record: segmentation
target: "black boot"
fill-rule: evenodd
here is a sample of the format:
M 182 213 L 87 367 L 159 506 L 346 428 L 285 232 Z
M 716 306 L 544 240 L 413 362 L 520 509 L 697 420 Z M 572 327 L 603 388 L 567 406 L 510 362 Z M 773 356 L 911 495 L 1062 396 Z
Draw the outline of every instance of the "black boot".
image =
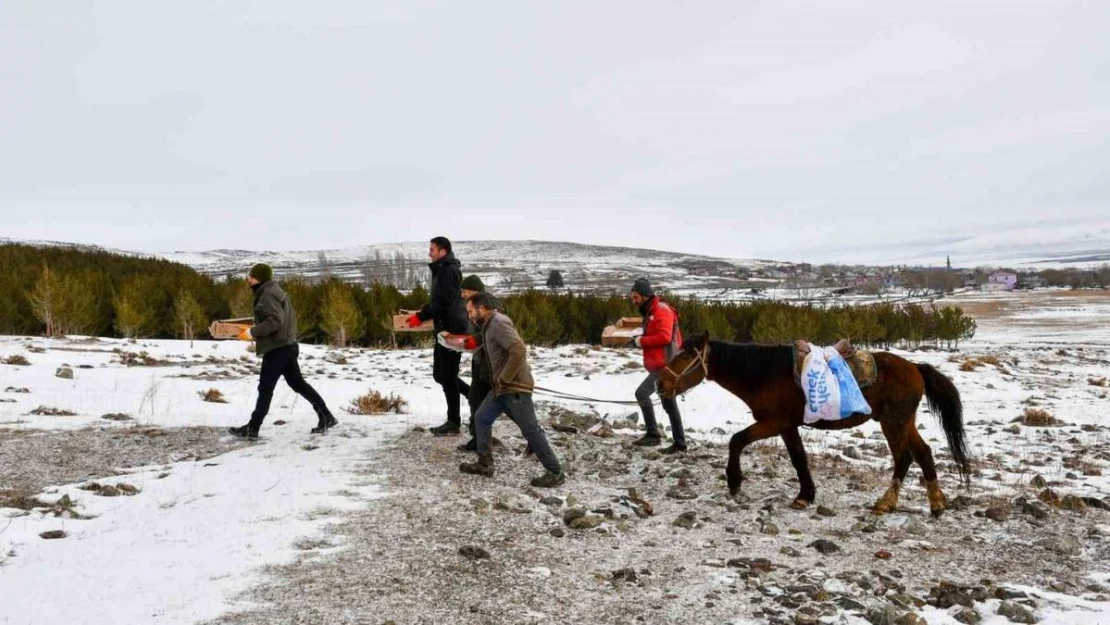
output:
M 565 482 L 565 473 L 561 470 L 557 473 L 546 472 L 541 476 L 531 480 L 531 486 L 539 488 L 548 488 L 561 485 Z
M 257 440 L 259 437 L 259 432 L 258 428 L 252 428 L 249 424 L 238 427 L 231 427 L 227 429 L 229 433 L 234 436 L 250 440 Z
M 633 442 L 633 445 L 643 447 L 654 447 L 661 444 L 661 437 L 656 433 L 649 432 L 639 439 Z
M 318 416 L 318 425 L 310 430 L 312 434 L 324 434 L 330 429 L 338 425 L 338 421 L 330 412 L 326 406 L 321 406 L 315 409 Z
M 659 450 L 662 454 L 670 455 L 680 453 L 685 453 L 687 450 L 687 445 L 683 442 L 674 442 L 669 446 L 663 449 Z
M 429 430 L 434 436 L 451 436 L 458 435 L 460 431 L 460 424 L 449 420 L 439 426 L 434 427 Z
M 467 474 L 480 475 L 486 477 L 492 477 L 494 473 L 492 455 L 488 453 L 479 453 L 476 463 L 463 463 L 459 465 L 460 472 Z
M 457 446 L 457 450 L 461 452 L 476 452 L 477 448 L 476 442 L 476 438 L 471 437 L 466 443 Z

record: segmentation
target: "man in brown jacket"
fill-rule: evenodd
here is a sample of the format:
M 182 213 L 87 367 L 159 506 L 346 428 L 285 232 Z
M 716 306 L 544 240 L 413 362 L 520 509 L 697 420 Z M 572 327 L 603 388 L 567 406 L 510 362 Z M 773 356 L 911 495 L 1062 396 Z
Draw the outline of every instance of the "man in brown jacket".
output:
M 493 477 L 493 463 L 490 445 L 493 425 L 499 415 L 506 413 L 517 424 L 533 452 L 546 470 L 545 474 L 530 481 L 533 487 L 552 487 L 564 483 L 565 477 L 561 466 L 536 418 L 532 395 L 534 383 L 527 360 L 526 347 L 508 316 L 496 310 L 496 303 L 488 293 L 478 293 L 467 300 L 467 312 L 471 321 L 482 330 L 481 348 L 491 368 L 491 391 L 482 403 L 474 417 L 478 460 L 474 463 L 464 463 L 459 466 L 461 472 Z

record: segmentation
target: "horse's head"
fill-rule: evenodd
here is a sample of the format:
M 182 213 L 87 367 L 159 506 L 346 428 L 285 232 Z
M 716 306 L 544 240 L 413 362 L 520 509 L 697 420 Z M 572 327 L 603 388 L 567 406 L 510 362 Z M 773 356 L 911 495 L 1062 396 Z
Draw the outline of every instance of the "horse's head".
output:
M 672 399 L 708 379 L 709 332 L 705 331 L 699 336 L 688 340 L 684 343 L 682 351 L 673 357 L 664 369 L 659 372 L 658 390 L 662 398 Z

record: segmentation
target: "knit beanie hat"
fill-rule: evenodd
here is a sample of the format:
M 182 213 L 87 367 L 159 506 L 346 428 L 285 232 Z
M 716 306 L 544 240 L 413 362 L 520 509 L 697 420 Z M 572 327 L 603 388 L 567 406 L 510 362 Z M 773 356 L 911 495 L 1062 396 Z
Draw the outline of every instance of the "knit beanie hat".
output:
M 466 276 L 461 282 L 461 289 L 463 289 L 478 292 L 484 292 L 485 288 L 483 283 L 477 275 L 473 275 Z
M 655 295 L 650 283 L 647 278 L 642 277 L 635 280 L 633 285 L 631 291 L 639 294 L 645 297 L 650 298 Z
M 250 269 L 249 276 L 254 278 L 260 282 L 266 282 L 272 279 L 273 273 L 271 266 L 263 263 L 256 264 Z

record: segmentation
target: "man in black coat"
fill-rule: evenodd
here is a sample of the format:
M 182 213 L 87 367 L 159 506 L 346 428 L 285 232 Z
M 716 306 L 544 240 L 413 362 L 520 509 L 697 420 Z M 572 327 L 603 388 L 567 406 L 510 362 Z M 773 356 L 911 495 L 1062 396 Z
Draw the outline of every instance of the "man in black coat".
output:
M 455 258 L 450 241 L 444 237 L 436 237 L 430 240 L 429 248 L 430 268 L 432 276 L 430 300 L 420 311 L 408 318 L 408 325 L 415 328 L 428 319 L 432 319 L 436 336 L 443 331 L 455 334 L 465 334 L 468 326 L 465 304 L 461 297 L 461 284 L 462 280 L 461 263 Z M 461 397 L 469 395 L 469 386 L 458 378 L 461 357 L 461 353 L 447 349 L 436 342 L 433 349 L 433 379 L 442 386 L 447 405 L 447 422 L 430 430 L 437 436 L 457 435 L 460 431 L 461 417 L 460 413 Z
M 256 341 L 256 354 L 262 358 L 262 362 L 256 406 L 247 425 L 229 428 L 229 433 L 242 438 L 255 439 L 270 408 L 272 397 L 278 380 L 283 376 L 291 389 L 307 400 L 318 416 L 318 423 L 311 433 L 325 433 L 338 423 L 317 391 L 304 378 L 298 366 L 299 347 L 297 340 L 297 324 L 295 310 L 289 297 L 273 279 L 273 271 L 269 265 L 258 263 L 249 271 L 248 282 L 254 293 L 254 325 L 244 330 L 239 336 L 240 340 Z

